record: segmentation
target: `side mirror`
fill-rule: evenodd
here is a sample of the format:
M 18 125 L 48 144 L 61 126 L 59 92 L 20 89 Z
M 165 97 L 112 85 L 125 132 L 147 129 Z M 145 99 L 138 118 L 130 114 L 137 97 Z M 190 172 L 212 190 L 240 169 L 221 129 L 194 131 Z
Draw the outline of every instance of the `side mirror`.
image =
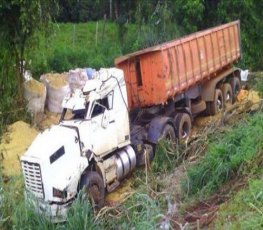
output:
M 107 128 L 109 121 L 109 111 L 106 109 L 105 108 L 102 119 L 102 124 L 100 125 L 104 128 Z

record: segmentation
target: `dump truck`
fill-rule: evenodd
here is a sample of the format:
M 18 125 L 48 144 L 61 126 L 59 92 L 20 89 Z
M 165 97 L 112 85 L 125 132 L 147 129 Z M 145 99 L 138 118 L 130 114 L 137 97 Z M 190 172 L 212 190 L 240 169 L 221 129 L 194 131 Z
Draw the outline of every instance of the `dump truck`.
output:
M 38 135 L 21 159 L 21 165 L 24 177 L 27 200 L 32 202 L 38 210 L 50 217 L 52 221 L 56 222 L 65 220 L 69 207 L 80 191 L 84 191 L 95 209 L 103 206 L 105 194 L 118 187 L 123 179 L 127 177 L 137 166 L 144 165 L 148 159 L 154 160 L 156 146 L 161 139 L 166 139 L 175 144 L 183 143 L 189 139 L 193 120 L 198 114 L 214 115 L 224 110 L 226 106 L 232 104 L 241 86 L 240 77 L 240 69 L 233 66 L 241 56 L 240 29 L 239 21 L 233 22 L 199 32 L 115 59 L 115 68 L 102 69 L 96 73 L 92 79 L 88 80 L 83 89 L 77 90 L 65 98 L 62 104 L 63 110 L 59 123 L 46 130 Z

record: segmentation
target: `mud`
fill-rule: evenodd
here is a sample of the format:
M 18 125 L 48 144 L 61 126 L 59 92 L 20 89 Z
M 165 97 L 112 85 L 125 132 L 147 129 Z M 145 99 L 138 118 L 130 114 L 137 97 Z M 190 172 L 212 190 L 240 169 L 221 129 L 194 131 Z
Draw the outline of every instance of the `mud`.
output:
M 38 133 L 36 129 L 32 127 L 28 124 L 22 121 L 18 121 L 8 127 L 8 131 L 3 135 L 2 141 L 0 145 L 0 154 L 1 152 L 0 159 L 2 160 L 3 172 L 5 176 L 12 176 L 19 175 L 21 171 L 20 166 L 19 158 L 26 150 L 32 142 Z

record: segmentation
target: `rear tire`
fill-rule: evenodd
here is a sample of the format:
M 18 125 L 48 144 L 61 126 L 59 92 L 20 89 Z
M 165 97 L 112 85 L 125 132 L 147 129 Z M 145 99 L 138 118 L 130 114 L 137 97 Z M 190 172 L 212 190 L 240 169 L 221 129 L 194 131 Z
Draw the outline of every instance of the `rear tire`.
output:
M 223 94 L 223 98 L 225 107 L 227 107 L 233 104 L 233 93 L 231 85 L 228 83 L 224 83 L 221 89 Z
M 224 107 L 224 103 L 223 94 L 221 90 L 220 89 L 216 89 L 215 91 L 214 100 L 209 104 L 210 106 L 210 115 L 214 115 L 218 114 L 218 113 L 223 111 Z
M 230 82 L 231 88 L 232 88 L 233 98 L 233 102 L 237 101 L 236 100 L 236 98 L 238 94 L 241 89 L 241 83 L 239 78 L 237 77 L 233 77 Z
M 136 165 L 139 166 L 144 166 L 147 161 L 148 158 L 150 162 L 154 159 L 154 147 L 150 144 L 144 144 L 144 150 L 145 148 L 144 152 L 136 155 Z
M 190 136 L 191 132 L 192 124 L 190 116 L 188 113 L 179 113 L 176 117 L 176 122 L 175 120 L 177 130 L 176 131 L 176 135 L 180 143 L 181 143 L 187 139 Z
M 102 178 L 99 173 L 98 173 L 94 171 L 89 171 L 82 176 L 80 184 L 81 189 L 84 189 L 84 191 L 88 198 L 91 202 L 92 206 L 94 209 L 94 210 L 98 210 L 103 207 L 105 196 L 105 192 L 104 183 Z
M 173 141 L 174 142 L 176 138 L 175 132 L 173 127 L 171 126 L 173 125 L 167 124 L 166 124 L 163 129 L 162 131 L 161 138 L 169 141 Z
M 163 129 L 161 134 L 161 138 L 162 140 L 166 140 L 169 144 L 170 143 L 173 148 L 176 146 L 176 136 L 175 131 L 173 126 L 169 124 L 166 124 Z

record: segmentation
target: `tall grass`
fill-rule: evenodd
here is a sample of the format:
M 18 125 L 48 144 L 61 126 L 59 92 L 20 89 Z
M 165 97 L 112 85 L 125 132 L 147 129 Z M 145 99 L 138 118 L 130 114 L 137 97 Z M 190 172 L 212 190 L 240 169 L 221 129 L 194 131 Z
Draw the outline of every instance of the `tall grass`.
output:
M 54 224 L 49 221 L 43 214 L 36 212 L 35 208 L 31 204 L 26 202 L 24 198 L 24 186 L 22 186 L 22 177 L 10 178 L 9 182 L 4 184 L 2 174 L 0 174 L 0 207 L 1 211 L 0 216 L 0 229 L 65 229 L 101 229 L 102 225 L 94 218 L 94 214 L 90 204 L 81 193 L 73 204 L 68 215 L 67 222 L 60 224 Z
M 218 189 L 226 181 L 238 175 L 247 173 L 252 171 L 253 166 L 256 170 L 259 166 L 257 164 L 258 157 L 262 156 L 263 142 L 263 113 L 258 113 L 253 116 L 248 117 L 241 122 L 230 132 L 217 135 L 212 143 L 210 143 L 208 151 L 202 160 L 196 165 L 188 169 L 188 181 L 185 181 L 183 186 L 185 191 L 188 190 L 189 194 L 195 194 L 199 192 L 203 194 L 210 194 Z M 190 187 L 186 186 L 187 183 Z
M 184 147 L 182 145 L 178 145 L 178 143 L 172 143 L 164 140 L 157 144 L 154 160 L 151 165 L 151 168 L 154 174 L 158 174 L 161 172 L 162 174 L 171 172 L 172 168 L 173 169 L 180 164 L 185 157 L 184 151 Z
M 91 206 L 84 195 L 81 192 L 73 204 L 69 211 L 66 223 L 56 224 L 52 224 L 46 217 L 41 214 L 36 212 L 33 206 L 25 202 L 21 177 L 17 178 L 11 178 L 9 182 L 4 186 L 2 177 L 0 177 L 0 207 L 1 211 L 0 216 L 0 229 L 55 229 L 125 229 L 156 229 L 162 215 L 161 205 L 158 200 L 150 197 L 146 192 L 145 185 L 141 185 L 137 192 L 133 194 L 127 199 L 125 203 L 119 205 L 113 208 L 106 207 L 95 215 Z

